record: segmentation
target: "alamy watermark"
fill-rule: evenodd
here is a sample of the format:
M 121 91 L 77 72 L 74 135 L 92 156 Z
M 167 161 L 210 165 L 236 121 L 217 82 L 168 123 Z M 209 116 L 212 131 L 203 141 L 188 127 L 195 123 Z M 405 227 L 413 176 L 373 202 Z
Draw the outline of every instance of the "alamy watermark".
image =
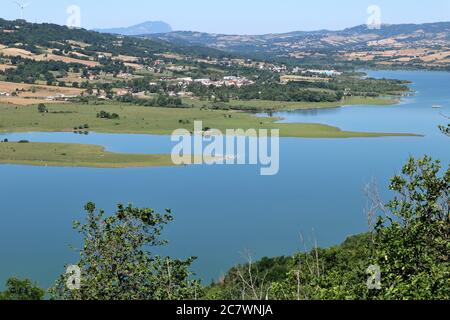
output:
M 70 5 L 69 7 L 68 5 L 66 12 L 68 16 L 66 23 L 67 27 L 75 29 L 81 28 L 81 9 L 79 6 L 75 5 Z
M 366 272 L 369 276 L 369 277 L 367 281 L 367 288 L 370 290 L 381 290 L 381 270 L 380 266 L 376 265 L 370 265 L 366 271 Z
M 240 129 L 227 129 L 225 133 L 217 129 L 203 128 L 203 121 L 195 121 L 193 134 L 185 129 L 179 129 L 174 131 L 171 138 L 172 142 L 177 142 L 173 149 L 171 154 L 172 162 L 176 165 L 190 165 L 194 164 L 219 165 L 261 165 L 260 174 L 264 176 L 272 176 L 278 174 L 280 167 L 280 152 L 279 129 L 274 129 L 270 130 L 264 129 L 250 129 L 246 130 Z
M 66 287 L 70 290 L 72 291 L 81 289 L 81 270 L 78 266 L 74 265 L 69 265 L 71 266 L 68 266 L 66 271 L 66 275 L 68 275 L 68 278 L 66 282 Z
M 381 29 L 382 23 L 382 12 L 380 6 L 376 5 L 370 5 L 367 9 L 367 14 L 369 14 L 366 25 L 367 25 L 367 28 L 372 30 L 377 29 Z

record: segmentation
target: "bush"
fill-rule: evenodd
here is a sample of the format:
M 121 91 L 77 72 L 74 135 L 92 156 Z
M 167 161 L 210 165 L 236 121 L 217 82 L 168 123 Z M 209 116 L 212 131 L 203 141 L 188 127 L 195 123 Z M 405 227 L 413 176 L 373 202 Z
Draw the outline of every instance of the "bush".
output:
M 0 293 L 0 300 L 19 300 L 23 301 L 30 300 L 44 300 L 45 291 L 37 286 L 37 285 L 29 280 L 20 280 L 16 278 L 12 278 L 7 281 L 6 286 L 6 291 Z
M 118 114 L 114 113 L 110 113 L 102 110 L 98 113 L 97 114 L 97 118 L 104 119 L 108 119 L 113 120 L 120 119 L 120 116 Z
M 48 113 L 48 109 L 46 105 L 41 103 L 41 104 L 38 105 L 38 112 L 41 113 Z
M 165 225 L 174 219 L 169 209 L 163 214 L 157 214 L 151 209 L 140 209 L 129 206 L 119 205 L 115 214 L 107 216 L 103 210 L 97 210 L 94 203 L 88 203 L 85 207 L 87 218 L 85 223 L 76 222 L 74 226 L 84 238 L 84 244 L 81 248 L 80 259 L 77 265 L 81 269 L 80 290 L 69 290 L 66 285 L 68 278 L 67 274 L 62 275 L 50 292 L 53 298 L 60 300 L 164 300 L 193 299 L 199 287 L 198 282 L 190 279 L 192 275 L 189 269 L 195 259 L 191 258 L 184 261 L 158 257 L 149 252 L 167 243 L 159 238 Z

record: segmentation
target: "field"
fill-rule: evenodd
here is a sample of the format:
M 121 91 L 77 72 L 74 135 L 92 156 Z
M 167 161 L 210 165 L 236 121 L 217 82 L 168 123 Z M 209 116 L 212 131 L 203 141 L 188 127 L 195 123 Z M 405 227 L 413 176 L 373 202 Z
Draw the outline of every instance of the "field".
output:
M 0 71 L 4 71 L 8 69 L 15 68 L 17 67 L 11 65 L 5 64 L 0 64 Z
M 29 51 L 23 49 L 17 48 L 10 48 L 3 46 L 0 49 L 0 54 L 6 56 L 10 56 L 14 57 L 17 56 L 38 61 L 61 61 L 67 63 L 76 63 L 84 65 L 90 67 L 94 67 L 99 65 L 99 63 L 95 61 L 86 60 L 57 55 L 51 53 L 41 54 L 35 54 Z
M 0 132 L 69 132 L 80 126 L 87 125 L 89 131 L 108 133 L 131 133 L 169 135 L 176 129 L 183 128 L 193 132 L 194 120 L 202 120 L 204 127 L 214 128 L 222 130 L 231 129 L 280 129 L 281 137 L 338 138 L 395 136 L 405 136 L 405 134 L 383 133 L 346 132 L 334 127 L 318 124 L 279 124 L 276 118 L 259 118 L 252 114 L 235 111 L 226 111 L 204 110 L 197 108 L 187 108 L 179 109 L 134 106 L 106 103 L 101 105 L 67 104 L 54 104 L 48 106 L 49 113 L 39 113 L 36 106 L 27 106 L 19 107 L 11 105 L 0 105 Z M 112 120 L 97 118 L 97 114 L 101 111 L 118 114 L 120 118 Z
M 73 144 L 45 143 L 9 143 L 0 143 L 0 164 L 18 164 L 39 166 L 82 167 L 111 168 L 150 167 L 156 167 L 169 166 L 173 165 L 171 160 L 170 155 L 153 155 L 131 154 L 119 154 L 106 152 L 101 146 Z
M 424 47 L 424 48 L 405 49 L 387 50 L 359 51 L 361 52 L 346 52 L 341 54 L 341 58 L 345 60 L 352 61 L 356 60 L 363 61 L 373 61 L 379 64 L 390 65 L 396 63 L 406 63 L 419 62 L 430 67 L 442 66 L 448 64 L 450 60 L 450 51 L 448 48 L 434 49 Z M 371 45 L 375 46 L 382 46 L 389 40 L 382 40 L 385 42 L 375 41 Z
M 46 98 L 49 97 L 61 95 L 70 96 L 77 96 L 81 94 L 83 90 L 75 88 L 63 87 L 59 87 L 43 85 L 32 84 L 14 83 L 10 82 L 0 81 L 0 92 L 5 92 L 11 94 L 16 91 L 17 96 L 0 96 L 0 103 L 6 104 L 25 105 L 31 105 L 41 103 L 51 103 Z
M 329 82 L 330 80 L 330 78 L 313 77 L 302 76 L 294 75 L 284 75 L 286 76 L 281 76 L 280 79 L 281 83 L 286 83 L 299 81 L 308 82 Z
M 51 94 L 80 95 L 83 90 L 75 88 L 65 87 L 59 87 L 43 85 L 29 84 L 0 81 L 0 91 L 7 92 L 11 93 L 17 90 L 22 90 L 27 92 L 21 93 L 21 94 L 28 97 L 36 96 L 38 94 Z M 31 92 L 34 90 L 36 92 Z

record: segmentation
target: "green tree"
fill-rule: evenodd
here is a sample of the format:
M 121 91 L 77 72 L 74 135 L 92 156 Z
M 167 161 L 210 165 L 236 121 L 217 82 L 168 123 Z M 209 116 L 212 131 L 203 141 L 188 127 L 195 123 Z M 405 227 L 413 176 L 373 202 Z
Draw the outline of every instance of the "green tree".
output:
M 200 287 L 199 282 L 189 279 L 192 275 L 189 269 L 195 258 L 191 258 L 184 261 L 155 256 L 148 250 L 167 244 L 165 240 L 160 240 L 161 233 L 165 225 L 173 220 L 173 216 L 170 210 L 166 210 L 166 214 L 157 214 L 151 209 L 140 209 L 129 206 L 119 205 L 115 214 L 109 217 L 105 217 L 105 211 L 96 209 L 95 204 L 89 202 L 85 207 L 87 214 L 87 219 L 85 223 L 76 222 L 74 226 L 84 238 L 84 244 L 80 254 L 80 260 L 77 265 L 81 271 L 81 284 L 79 290 L 69 290 L 66 285 L 69 275 L 62 275 L 50 291 L 51 296 L 55 299 L 82 300 L 163 300 L 194 299 Z
M 38 112 L 41 113 L 47 113 L 48 111 L 48 109 L 46 105 L 42 103 L 38 105 Z
M 375 293 L 375 298 L 390 299 L 450 299 L 450 267 L 449 263 L 450 251 L 450 222 L 449 218 L 450 194 L 450 167 L 443 173 L 439 161 L 433 161 L 429 156 L 419 160 L 411 159 L 404 167 L 401 175 L 395 176 L 391 182 L 390 189 L 397 194 L 387 206 L 387 210 L 384 215 L 380 217 L 375 227 L 375 263 L 381 267 L 382 275 L 382 289 Z
M 7 281 L 6 285 L 6 289 L 4 292 L 0 292 L 0 300 L 44 300 L 45 291 L 37 286 L 37 285 L 29 280 L 21 280 L 16 278 L 12 278 Z
M 258 262 L 234 267 L 228 272 L 220 283 L 214 283 L 205 290 L 205 299 L 280 299 L 284 300 L 311 299 L 325 300 L 334 299 L 383 299 L 392 300 L 415 299 L 450 299 L 450 219 L 449 215 L 450 199 L 450 166 L 445 172 L 439 162 L 426 157 L 420 160 L 410 159 L 403 169 L 401 175 L 394 176 L 389 187 L 395 194 L 392 201 L 384 206 L 379 199 L 374 200 L 376 207 L 382 211 L 375 223 L 373 232 L 352 237 L 339 246 L 327 249 L 313 248 L 309 253 L 305 246 L 305 251 L 288 258 L 265 258 Z M 379 265 L 381 270 L 381 290 L 369 290 L 367 283 L 369 265 Z

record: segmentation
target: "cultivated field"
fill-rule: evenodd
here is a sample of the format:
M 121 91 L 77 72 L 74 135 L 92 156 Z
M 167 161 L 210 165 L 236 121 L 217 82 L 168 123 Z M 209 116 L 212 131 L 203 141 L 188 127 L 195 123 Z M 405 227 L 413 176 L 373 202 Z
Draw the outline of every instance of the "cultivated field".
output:
M 67 63 L 76 63 L 88 66 L 89 67 L 94 67 L 99 65 L 99 63 L 95 61 L 71 58 L 72 57 L 61 56 L 49 53 L 43 54 L 35 54 L 29 51 L 23 49 L 15 48 L 11 48 L 3 46 L 0 49 L 0 54 L 3 54 L 5 56 L 20 56 L 20 57 L 34 60 L 39 61 L 61 61 Z
M 7 104 L 11 104 L 21 106 L 33 105 L 41 103 L 54 103 L 61 99 L 68 96 L 79 96 L 84 91 L 80 89 L 67 87 L 60 87 L 41 85 L 29 84 L 15 83 L 0 81 L 0 92 L 6 93 L 10 96 L 0 96 L 0 103 Z M 12 95 L 14 92 L 15 96 Z
M 16 68 L 16 67 L 11 65 L 5 64 L 0 64 L 0 71 L 5 71 L 7 69 Z

